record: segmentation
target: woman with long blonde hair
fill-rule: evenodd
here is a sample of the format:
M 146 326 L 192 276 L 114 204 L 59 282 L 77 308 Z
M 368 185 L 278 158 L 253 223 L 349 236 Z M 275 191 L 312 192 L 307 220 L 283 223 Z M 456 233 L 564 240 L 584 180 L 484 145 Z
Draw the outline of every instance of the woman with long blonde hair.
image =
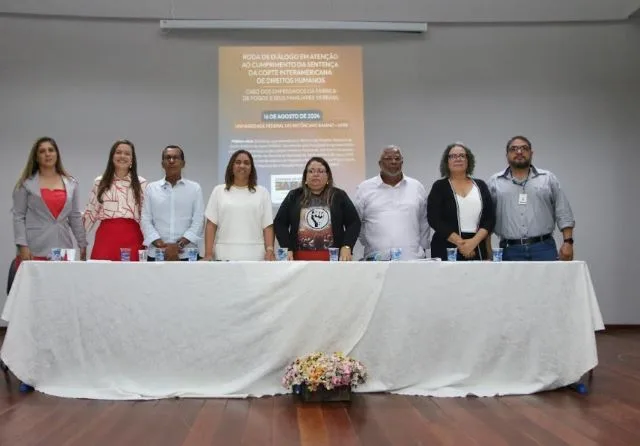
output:
M 78 183 L 64 168 L 58 146 L 54 139 L 49 137 L 42 137 L 34 142 L 25 166 L 13 192 L 13 218 L 14 240 L 19 260 L 45 260 L 50 256 L 52 248 L 72 249 L 74 246 L 73 239 L 74 237 L 80 250 L 80 259 L 85 260 L 87 241 L 79 208 Z

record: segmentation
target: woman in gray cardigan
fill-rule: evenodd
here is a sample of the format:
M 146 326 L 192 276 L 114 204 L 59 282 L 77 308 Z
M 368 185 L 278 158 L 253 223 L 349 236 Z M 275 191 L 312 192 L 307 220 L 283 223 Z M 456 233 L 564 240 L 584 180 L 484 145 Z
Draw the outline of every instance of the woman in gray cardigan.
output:
M 87 242 L 79 206 L 78 182 L 66 172 L 62 164 L 58 146 L 52 138 L 42 137 L 34 143 L 25 167 L 17 183 L 13 193 L 13 217 L 14 239 L 20 260 L 47 259 L 53 248 L 72 249 L 73 245 L 72 232 L 80 249 L 80 259 L 85 261 Z

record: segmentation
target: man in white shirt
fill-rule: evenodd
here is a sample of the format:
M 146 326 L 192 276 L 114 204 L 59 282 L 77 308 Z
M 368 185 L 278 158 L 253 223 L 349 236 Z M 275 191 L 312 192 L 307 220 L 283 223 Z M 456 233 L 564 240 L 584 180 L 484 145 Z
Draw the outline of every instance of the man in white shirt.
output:
M 187 248 L 197 247 L 197 243 L 202 239 L 204 222 L 204 204 L 201 187 L 198 183 L 182 178 L 182 170 L 185 165 L 185 158 L 183 150 L 179 146 L 171 145 L 165 148 L 162 153 L 162 166 L 166 174 L 164 179 L 150 183 L 145 190 L 141 220 L 141 225 L 144 237 L 144 244 L 150 247 L 165 248 L 165 260 L 187 260 Z
M 357 188 L 354 203 L 361 219 L 362 225 L 360 233 L 360 240 L 364 247 L 364 257 L 368 260 L 378 259 L 389 260 L 391 248 L 402 248 L 401 259 L 407 260 L 425 257 L 430 231 L 426 214 L 427 193 L 423 185 L 417 180 L 404 175 L 402 171 L 403 159 L 399 146 L 389 146 L 384 148 L 379 160 L 380 174 L 361 183 Z

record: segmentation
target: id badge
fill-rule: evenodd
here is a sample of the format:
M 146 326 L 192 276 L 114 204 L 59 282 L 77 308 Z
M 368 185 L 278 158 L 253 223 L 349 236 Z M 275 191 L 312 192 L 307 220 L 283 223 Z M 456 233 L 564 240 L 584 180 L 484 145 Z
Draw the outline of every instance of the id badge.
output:
M 520 193 L 519 195 L 518 204 L 521 205 L 526 205 L 527 203 L 527 194 L 525 193 Z

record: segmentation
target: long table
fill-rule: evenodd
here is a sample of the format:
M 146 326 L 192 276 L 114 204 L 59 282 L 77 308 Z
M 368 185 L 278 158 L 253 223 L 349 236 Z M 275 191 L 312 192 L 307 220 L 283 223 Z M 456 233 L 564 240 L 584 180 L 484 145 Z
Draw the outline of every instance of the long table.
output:
M 149 399 L 175 397 L 234 397 L 270 395 L 288 392 L 280 385 L 285 366 L 298 356 L 317 351 L 342 351 L 365 363 L 370 380 L 356 391 L 442 396 L 527 394 L 571 384 L 598 364 L 594 332 L 604 327 L 587 266 L 584 262 L 411 262 L 201 262 L 131 263 L 109 262 L 25 262 L 20 268 L 1 317 L 10 323 L 0 355 L 17 377 L 46 394 L 97 399 Z

